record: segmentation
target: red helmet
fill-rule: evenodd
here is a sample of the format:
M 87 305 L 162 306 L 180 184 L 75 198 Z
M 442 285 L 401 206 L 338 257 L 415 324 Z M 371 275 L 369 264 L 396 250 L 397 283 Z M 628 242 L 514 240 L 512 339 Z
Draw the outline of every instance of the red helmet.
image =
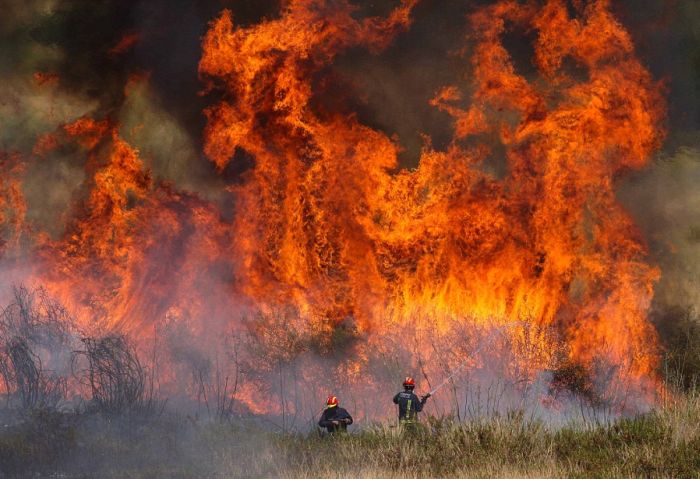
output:
M 333 396 L 328 396 L 326 404 L 328 408 L 330 408 L 338 406 L 338 401 L 337 397 Z
M 407 388 L 411 388 L 415 387 L 415 382 L 413 378 L 411 377 L 406 377 L 404 381 L 403 382 L 403 386 Z

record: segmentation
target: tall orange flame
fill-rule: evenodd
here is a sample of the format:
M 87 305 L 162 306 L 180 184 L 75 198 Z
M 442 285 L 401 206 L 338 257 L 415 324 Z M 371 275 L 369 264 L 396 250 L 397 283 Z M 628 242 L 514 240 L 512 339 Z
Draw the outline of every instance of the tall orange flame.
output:
M 200 283 L 211 274 L 212 265 L 228 263 L 224 255 L 227 234 L 216 210 L 210 205 L 190 195 L 175 192 L 168 184 L 155 184 L 139 158 L 137 151 L 122 140 L 113 126 L 106 122 L 82 119 L 64 127 L 65 132 L 85 148 L 88 155 L 86 188 L 89 192 L 85 199 L 75 205 L 73 217 L 63 237 L 56 241 L 44 239 L 39 253 L 43 266 L 42 281 L 48 281 L 50 290 L 79 312 L 80 325 L 87 330 L 141 332 L 172 309 L 186 316 L 211 313 L 204 305 L 207 299 L 199 297 L 199 291 L 212 290 Z M 219 304 L 211 301 L 211 309 Z
M 235 249 L 245 260 L 239 287 L 262 305 L 295 304 L 305 323 L 332 330 L 349 317 L 355 319 L 361 332 L 372 334 L 419 317 L 441 328 L 453 320 L 481 323 L 521 321 L 555 329 L 567 346 L 571 360 L 589 366 L 600 358 L 613 363 L 637 380 L 653 375 L 657 362 L 656 335 L 646 318 L 658 271 L 645 261 L 646 249 L 631 219 L 615 199 L 615 181 L 627 170 L 643 167 L 662 138 L 663 103 L 658 88 L 634 54 L 630 37 L 610 13 L 607 1 L 594 1 L 580 8 L 580 19 L 571 19 L 564 1 L 550 0 L 544 4 L 503 1 L 480 9 L 468 17 L 474 42 L 468 107 L 461 107 L 463 95 L 457 86 L 448 86 L 438 93 L 432 103 L 455 117 L 455 136 L 447 151 L 435 151 L 427 144 L 416 170 L 396 172 L 398 146 L 385 135 L 359 123 L 357 119 L 324 110 L 314 96 L 313 79 L 343 49 L 356 45 L 379 48 L 400 28 L 406 28 L 412 4 L 404 2 L 387 20 L 355 21 L 347 3 L 298 0 L 288 2 L 281 18 L 248 28 L 234 28 L 229 11 L 222 14 L 206 35 L 200 71 L 211 87 L 224 90 L 224 100 L 208 110 L 205 151 L 220 169 L 239 151 L 252 155 L 256 163 L 243 185 L 233 190 L 241 206 L 235 223 Z M 530 79 L 518 73 L 501 39 L 508 26 L 537 31 L 533 58 L 539 74 Z M 494 152 L 494 141 L 504 148 L 508 172 L 502 179 L 488 173 L 483 165 Z
M 154 180 L 134 149 L 121 138 L 115 124 L 83 118 L 38 141 L 36 152 L 43 154 L 61 144 L 76 143 L 87 158 L 85 181 L 61 238 L 38 235 L 36 278 L 77 312 L 83 329 L 116 330 L 148 336 L 147 327 L 167 316 L 183 319 L 194 334 L 246 326 L 265 343 L 287 352 L 294 348 L 282 332 L 311 337 L 317 351 L 327 353 L 337 346 L 339 333 L 360 341 L 337 370 L 339 377 L 359 382 L 371 351 L 385 348 L 396 337 L 417 339 L 417 348 L 448 369 L 468 359 L 468 352 L 453 345 L 444 359 L 434 345 L 448 337 L 463 339 L 470 348 L 478 331 L 499 325 L 517 325 L 505 331 L 517 369 L 532 373 L 571 362 L 592 371 L 602 363 L 613 365 L 617 381 L 642 390 L 654 382 L 658 350 L 656 334 L 646 317 L 659 271 L 647 262 L 645 243 L 615 196 L 616 181 L 629 170 L 642 168 L 663 139 L 664 103 L 657 86 L 636 56 L 628 33 L 611 15 L 607 1 L 577 2 L 578 18 L 572 18 L 563 0 L 521 2 L 502 0 L 469 14 L 471 75 L 467 84 L 444 86 L 430 103 L 454 118 L 454 135 L 448 148 L 438 152 L 427 140 L 417 169 L 401 169 L 397 157 L 400 147 L 385 134 L 330 106 L 320 80 L 339 53 L 355 47 L 380 52 L 400 32 L 409 28 L 416 0 L 404 0 L 385 18 L 359 18 L 348 0 L 287 0 L 279 17 L 248 27 L 236 27 L 229 10 L 213 21 L 204 39 L 199 72 L 209 92 L 221 93 L 221 100 L 206 109 L 205 152 L 220 172 L 240 156 L 252 157 L 254 165 L 229 192 L 237 207 L 231 224 L 213 204 Z M 5 245 L 19 244 L 25 209 L 18 178 L 22 171 L 15 158 L 0 156 L 0 224 Z M 536 32 L 533 75 L 519 74 L 502 38 L 510 28 Z M 503 155 L 507 172 L 500 177 L 490 171 L 489 162 Z M 240 312 L 250 306 L 268 313 L 241 323 Z M 250 398 L 261 385 L 245 383 L 240 390 Z M 317 371 L 311 366 L 300 374 L 310 382 Z M 422 357 L 413 355 L 410 368 L 423 367 Z M 254 411 L 261 401 L 249 399 Z

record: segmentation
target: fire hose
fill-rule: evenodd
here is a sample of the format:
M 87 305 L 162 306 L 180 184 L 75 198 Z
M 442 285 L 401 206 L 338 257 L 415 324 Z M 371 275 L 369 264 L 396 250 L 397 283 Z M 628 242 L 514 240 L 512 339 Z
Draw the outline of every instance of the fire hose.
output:
M 447 377 L 438 385 L 431 390 L 426 396 L 426 398 L 431 396 L 441 389 L 454 377 L 460 372 L 461 372 L 471 359 L 475 356 L 481 352 L 488 343 L 485 342 L 467 357 L 457 368 L 453 369 Z M 494 329 L 494 331 L 503 334 L 504 330 L 508 327 L 512 327 L 518 324 L 521 324 L 521 322 L 513 322 L 505 324 L 498 328 Z

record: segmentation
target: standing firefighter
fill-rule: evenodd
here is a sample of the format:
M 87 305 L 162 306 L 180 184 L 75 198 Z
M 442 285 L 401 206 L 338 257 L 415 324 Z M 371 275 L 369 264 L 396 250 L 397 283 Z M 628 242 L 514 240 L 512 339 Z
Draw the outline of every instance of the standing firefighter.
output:
M 398 405 L 399 417 L 400 424 L 408 426 L 413 425 L 417 420 L 417 413 L 421 411 L 430 395 L 429 393 L 420 398 L 413 392 L 415 385 L 414 379 L 410 377 L 406 377 L 403 383 L 404 391 L 398 393 L 393 397 L 393 402 Z
M 329 396 L 326 403 L 326 407 L 324 410 L 318 423 L 319 427 L 326 428 L 329 433 L 344 432 L 347 430 L 347 426 L 353 424 L 353 419 L 346 409 L 339 407 L 339 403 L 337 397 L 333 396 Z

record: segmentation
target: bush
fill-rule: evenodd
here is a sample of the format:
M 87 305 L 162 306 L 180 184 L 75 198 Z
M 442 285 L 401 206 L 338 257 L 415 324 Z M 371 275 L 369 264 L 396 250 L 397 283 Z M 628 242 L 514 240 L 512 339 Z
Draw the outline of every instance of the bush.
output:
M 7 397 L 7 402 L 25 410 L 55 408 L 65 398 L 67 379 L 63 372 L 68 370 L 67 365 L 73 339 L 72 330 L 72 319 L 58 302 L 50 298 L 44 289 L 29 290 L 22 286 L 13 288 L 13 301 L 0 313 L 0 374 Z M 53 370 L 46 368 L 46 361 L 54 366 Z
M 135 350 L 129 343 L 125 336 L 119 335 L 100 338 L 83 338 L 84 349 L 76 352 L 74 363 L 79 364 L 83 358 L 86 363 L 85 367 L 76 369 L 76 375 L 82 384 L 87 386 L 91 394 L 92 404 L 98 412 L 109 414 L 122 414 L 128 412 L 141 412 L 148 413 L 153 412 L 156 405 L 152 389 L 147 389 L 147 371 L 141 363 Z

